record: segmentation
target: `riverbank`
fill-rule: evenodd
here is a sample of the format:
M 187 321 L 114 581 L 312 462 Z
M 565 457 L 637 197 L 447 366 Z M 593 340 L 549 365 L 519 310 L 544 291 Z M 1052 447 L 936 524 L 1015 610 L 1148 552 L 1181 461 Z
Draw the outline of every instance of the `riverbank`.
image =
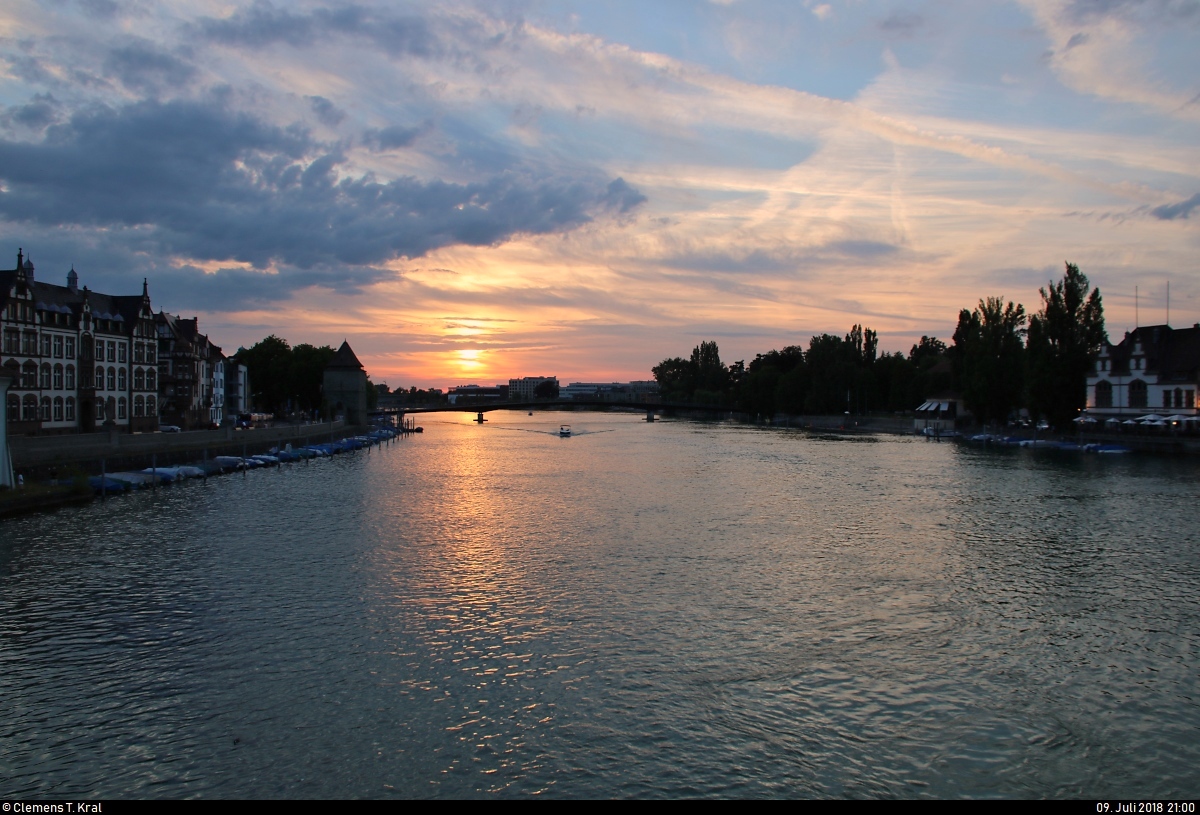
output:
M 231 426 L 222 429 L 168 433 L 128 434 L 106 432 L 56 436 L 16 436 L 9 439 L 14 471 L 25 476 L 26 483 L 50 477 L 69 467 L 76 467 L 99 474 L 101 461 L 109 472 L 119 469 L 140 469 L 151 466 L 165 466 L 217 455 L 242 455 L 265 452 L 271 447 L 292 444 L 304 445 L 315 442 L 331 441 L 362 432 L 365 428 L 347 425 L 343 420 L 318 424 L 292 425 L 235 431 Z

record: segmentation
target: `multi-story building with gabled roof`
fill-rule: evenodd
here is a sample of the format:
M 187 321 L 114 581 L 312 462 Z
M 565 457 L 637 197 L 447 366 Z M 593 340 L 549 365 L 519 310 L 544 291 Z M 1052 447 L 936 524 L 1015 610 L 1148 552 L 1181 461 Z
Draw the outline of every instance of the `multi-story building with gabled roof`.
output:
M 9 430 L 13 433 L 42 433 L 93 431 L 109 423 L 127 431 L 156 430 L 158 423 L 156 374 L 153 370 L 155 339 L 147 282 L 140 296 L 110 296 L 79 288 L 76 270 L 69 271 L 65 286 L 37 281 L 33 262 L 19 250 L 16 269 L 0 272 L 0 363 L 14 374 L 15 382 L 8 395 Z
M 1189 328 L 1173 329 L 1167 325 L 1140 327 L 1129 333 L 1117 344 L 1104 343 L 1087 378 L 1088 412 L 1102 416 L 1133 418 L 1151 411 L 1167 414 L 1189 416 L 1198 416 L 1197 394 L 1200 390 L 1200 323 Z

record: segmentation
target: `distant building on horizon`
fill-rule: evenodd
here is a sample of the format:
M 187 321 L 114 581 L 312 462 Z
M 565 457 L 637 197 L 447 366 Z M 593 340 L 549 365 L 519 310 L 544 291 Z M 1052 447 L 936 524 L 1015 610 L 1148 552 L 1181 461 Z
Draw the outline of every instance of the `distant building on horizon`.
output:
M 556 376 L 529 376 L 509 380 L 507 394 L 507 398 L 512 401 L 528 401 L 536 398 L 535 391 L 542 383 L 552 382 L 557 390 L 559 384 Z

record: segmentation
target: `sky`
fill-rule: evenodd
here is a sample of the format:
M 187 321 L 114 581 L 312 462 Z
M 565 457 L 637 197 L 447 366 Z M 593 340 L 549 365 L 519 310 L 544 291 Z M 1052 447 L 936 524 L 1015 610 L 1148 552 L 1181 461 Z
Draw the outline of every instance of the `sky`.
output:
M 993 295 L 1039 308 L 1039 291 L 1074 261 L 1102 293 L 1109 336 L 1165 320 L 1180 328 L 1200 319 L 1200 0 L 1064 0 L 895 2 L 792 0 L 370 3 L 105 0 L 9 0 L 0 7 L 0 252 L 29 254 L 42 281 L 63 283 L 73 265 L 83 285 L 110 294 L 136 294 L 147 277 L 154 307 L 190 318 L 228 353 L 275 333 L 293 344 L 351 344 L 375 382 L 427 388 L 554 374 L 563 382 L 649 379 L 656 363 L 714 339 L 727 363 L 861 324 L 879 332 L 881 351 L 907 351 L 923 334 L 950 339 L 959 311 Z

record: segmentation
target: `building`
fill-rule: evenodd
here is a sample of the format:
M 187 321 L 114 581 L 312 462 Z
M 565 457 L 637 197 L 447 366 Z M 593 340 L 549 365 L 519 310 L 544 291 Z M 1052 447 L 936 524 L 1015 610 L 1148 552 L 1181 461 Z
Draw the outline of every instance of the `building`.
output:
M 6 398 L 8 389 L 13 381 L 12 376 L 4 369 L 0 367 L 0 487 L 10 488 L 15 486 L 13 471 L 8 443 L 8 430 L 7 411 L 8 403 Z
M 659 397 L 659 384 L 653 380 L 643 380 L 624 383 L 596 383 L 574 382 L 561 389 L 559 398 L 595 401 L 628 402 L 640 402 L 657 401 Z
M 1116 344 L 1105 342 L 1087 377 L 1087 403 L 1089 413 L 1099 416 L 1134 418 L 1152 411 L 1174 415 L 1197 416 L 1197 394 L 1200 390 L 1200 323 L 1189 328 L 1173 329 L 1168 325 L 1138 327 Z
M 223 415 L 223 410 L 213 410 L 219 406 L 214 395 L 214 374 L 224 359 L 220 348 L 199 332 L 198 318 L 187 319 L 159 311 L 155 316 L 158 351 L 158 372 L 161 404 L 160 417 L 164 423 L 177 425 L 185 430 L 204 428 L 220 422 L 213 415 Z
M 69 270 L 64 286 L 37 281 L 34 263 L 19 250 L 16 269 L 0 272 L 0 363 L 15 380 L 5 400 L 10 434 L 90 432 L 107 425 L 131 432 L 157 429 L 158 410 L 154 320 L 146 280 L 141 295 L 111 296 L 79 288 L 76 270 Z
M 328 403 L 333 416 L 343 415 L 348 425 L 367 425 L 366 372 L 349 345 L 345 340 L 326 368 L 323 381 L 324 399 Z
M 250 397 L 250 386 L 247 366 L 240 363 L 236 356 L 226 359 L 224 365 L 224 375 L 225 417 L 231 419 L 251 411 Z
M 558 391 L 558 381 L 556 377 L 531 376 L 508 380 L 507 398 L 516 401 L 528 401 L 537 398 L 535 392 L 539 385 L 548 382 L 553 383 L 555 390 Z

